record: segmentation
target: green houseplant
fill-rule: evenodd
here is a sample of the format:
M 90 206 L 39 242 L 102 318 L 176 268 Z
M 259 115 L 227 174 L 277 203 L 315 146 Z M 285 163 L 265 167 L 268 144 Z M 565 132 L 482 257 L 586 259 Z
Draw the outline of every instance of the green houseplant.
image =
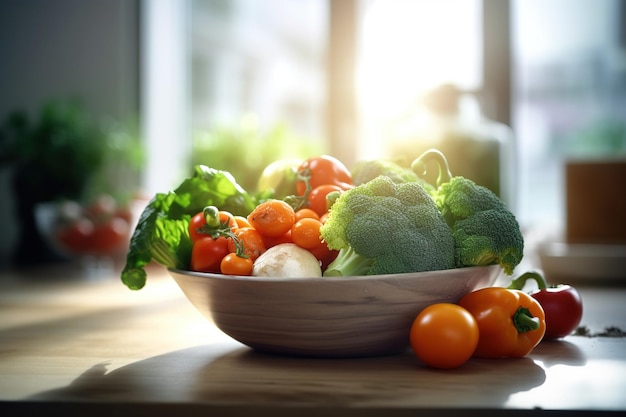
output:
M 82 201 L 101 192 L 111 192 L 111 182 L 104 179 L 112 163 L 130 165 L 136 168 L 140 162 L 139 141 L 128 141 L 123 146 L 119 146 L 119 135 L 112 135 L 110 127 L 105 127 L 91 118 L 77 102 L 55 102 L 45 103 L 35 117 L 31 117 L 24 111 L 20 110 L 12 112 L 0 127 L 0 168 L 11 169 L 11 183 L 15 214 L 19 225 L 18 241 L 13 255 L 14 261 L 17 265 L 33 264 L 57 260 L 58 256 L 48 246 L 37 228 L 34 213 L 35 207 L 41 203 L 60 200 L 71 200 Z M 121 181 L 125 188 L 129 186 L 127 182 Z

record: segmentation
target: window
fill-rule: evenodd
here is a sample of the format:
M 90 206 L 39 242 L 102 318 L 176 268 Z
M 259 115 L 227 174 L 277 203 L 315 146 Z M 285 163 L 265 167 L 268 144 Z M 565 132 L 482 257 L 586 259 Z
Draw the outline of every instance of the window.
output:
M 518 141 L 520 167 L 519 186 L 520 200 L 519 215 L 523 222 L 530 225 L 546 224 L 556 231 L 563 226 L 564 212 L 564 162 L 570 158 L 592 158 L 622 155 L 626 154 L 626 62 L 624 54 L 626 43 L 624 28 L 624 2 L 617 0 L 602 0 L 591 2 L 583 0 L 517 0 L 512 3 L 512 17 L 514 65 L 513 123 Z

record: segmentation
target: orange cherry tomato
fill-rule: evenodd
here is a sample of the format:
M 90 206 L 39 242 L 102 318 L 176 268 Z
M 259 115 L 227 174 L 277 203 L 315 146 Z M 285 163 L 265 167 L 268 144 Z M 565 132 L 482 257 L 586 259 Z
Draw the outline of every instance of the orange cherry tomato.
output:
M 248 257 L 243 257 L 239 256 L 235 253 L 231 252 L 224 257 L 221 261 L 220 266 L 220 270 L 222 274 L 233 275 L 237 275 L 248 276 L 252 274 L 253 266 L 253 261 Z
M 310 208 L 301 208 L 295 212 L 295 220 L 296 222 L 302 218 L 306 218 L 319 219 L 320 216 L 315 211 Z
M 251 226 L 246 217 L 238 215 L 234 216 L 234 218 L 235 221 L 237 226 L 236 227 L 242 228 L 247 227 L 251 227 Z
M 291 237 L 294 243 L 302 248 L 309 249 L 317 247 L 325 244 L 322 239 L 320 231 L 322 224 L 319 220 L 312 218 L 304 218 L 295 222 L 291 230 Z
M 434 368 L 447 369 L 459 367 L 469 360 L 477 346 L 479 338 L 479 329 L 476 319 L 465 309 L 456 304 L 446 303 L 437 303 L 427 307 L 418 314 L 414 321 L 410 330 L 410 344 L 416 356 L 427 365 Z
M 233 229 L 233 233 L 243 246 L 244 254 L 249 257 L 252 261 L 256 260 L 261 254 L 265 252 L 266 248 L 265 242 L 262 235 L 255 229 L 251 227 L 245 227 Z M 228 248 L 229 252 L 233 253 L 237 252 L 236 242 L 232 238 L 228 238 Z
M 295 221 L 295 212 L 292 206 L 281 200 L 272 199 L 263 202 L 256 206 L 254 210 L 246 217 L 252 227 L 259 231 L 262 235 L 270 237 L 277 237 L 282 235 L 291 229 Z

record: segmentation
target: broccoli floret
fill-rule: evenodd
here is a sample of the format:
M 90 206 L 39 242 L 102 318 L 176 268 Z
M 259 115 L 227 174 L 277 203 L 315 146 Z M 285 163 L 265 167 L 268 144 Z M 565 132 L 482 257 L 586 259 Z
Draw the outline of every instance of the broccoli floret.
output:
M 329 248 L 340 251 L 337 257 L 328 267 L 324 275 L 375 275 L 450 269 L 455 267 L 455 245 L 451 231 L 431 197 L 417 182 L 395 183 L 388 177 L 381 176 L 342 193 L 331 208 L 326 222 L 321 229 L 321 234 Z
M 457 267 L 499 264 L 507 275 L 512 275 L 514 269 L 523 259 L 524 242 L 518 222 L 514 215 L 497 195 L 487 188 L 461 176 L 451 176 L 445 155 L 433 149 L 422 154 L 412 165 L 415 172 L 422 172 L 428 162 L 435 161 L 439 169 L 437 187 L 431 194 L 444 218 L 450 227 L 456 243 L 456 263 Z

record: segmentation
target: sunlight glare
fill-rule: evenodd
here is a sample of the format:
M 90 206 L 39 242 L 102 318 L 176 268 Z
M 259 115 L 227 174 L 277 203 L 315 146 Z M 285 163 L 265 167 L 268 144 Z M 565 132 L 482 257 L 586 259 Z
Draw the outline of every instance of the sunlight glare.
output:
M 462 88 L 477 88 L 480 83 L 480 67 L 481 55 L 480 2 L 476 0 L 409 1 L 395 0 L 391 1 L 372 1 L 364 11 L 360 35 L 360 45 L 356 79 L 360 113 L 364 122 L 364 137 L 376 141 L 374 132 L 384 123 L 409 111 L 416 99 L 427 90 L 446 82 L 452 82 Z M 373 155 L 377 154 L 376 143 L 370 143 L 363 148 Z

